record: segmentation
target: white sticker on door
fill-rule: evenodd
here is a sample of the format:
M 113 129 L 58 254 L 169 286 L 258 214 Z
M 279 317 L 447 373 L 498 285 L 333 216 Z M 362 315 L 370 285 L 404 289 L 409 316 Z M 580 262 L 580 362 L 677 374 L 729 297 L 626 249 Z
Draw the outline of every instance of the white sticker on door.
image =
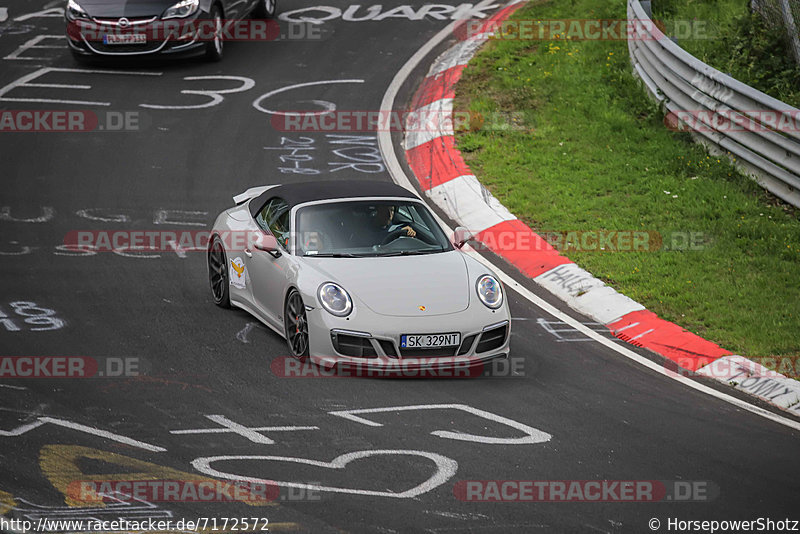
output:
M 246 280 L 247 274 L 245 265 L 240 257 L 237 257 L 230 261 L 229 277 L 231 285 L 239 289 L 245 289 L 246 285 Z

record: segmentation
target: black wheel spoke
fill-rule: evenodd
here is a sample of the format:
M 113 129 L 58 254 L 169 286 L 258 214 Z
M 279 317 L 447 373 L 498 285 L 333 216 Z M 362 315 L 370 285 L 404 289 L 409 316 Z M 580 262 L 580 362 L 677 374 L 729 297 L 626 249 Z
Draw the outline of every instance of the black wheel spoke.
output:
M 208 257 L 209 277 L 210 287 L 215 303 L 224 307 L 228 307 L 226 292 L 227 273 L 225 263 L 226 262 L 224 249 L 218 239 L 215 239 L 210 246 Z
M 294 292 L 289 297 L 285 305 L 284 318 L 287 339 L 289 347 L 295 357 L 304 358 L 305 354 L 308 349 L 308 328 L 305 310 L 302 299 L 298 293 Z
M 218 268 L 222 265 L 222 260 L 220 252 L 216 245 L 212 250 L 210 257 L 213 267 Z

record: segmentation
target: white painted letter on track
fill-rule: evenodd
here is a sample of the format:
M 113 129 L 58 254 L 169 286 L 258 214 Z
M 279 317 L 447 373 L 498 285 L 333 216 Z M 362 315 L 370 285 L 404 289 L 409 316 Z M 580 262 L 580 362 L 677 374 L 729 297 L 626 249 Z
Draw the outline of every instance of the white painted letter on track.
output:
M 510 445 L 525 444 L 535 444 L 549 441 L 552 437 L 551 435 L 529 426 L 501 416 L 463 404 L 429 404 L 366 409 L 347 410 L 328 412 L 329 414 L 345 418 L 365 425 L 378 427 L 383 425 L 359 416 L 363 414 L 370 414 L 390 412 L 443 409 L 449 409 L 460 410 L 485 419 L 511 427 L 525 434 L 521 437 L 511 438 L 500 438 L 488 436 L 484 436 L 446 430 L 437 430 L 430 433 L 441 438 L 488 444 Z

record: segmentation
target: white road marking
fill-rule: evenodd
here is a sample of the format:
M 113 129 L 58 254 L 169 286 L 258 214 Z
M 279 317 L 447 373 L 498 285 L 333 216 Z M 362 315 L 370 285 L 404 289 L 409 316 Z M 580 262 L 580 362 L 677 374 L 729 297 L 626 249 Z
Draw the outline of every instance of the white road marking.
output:
M 520 444 L 535 444 L 549 441 L 552 437 L 551 435 L 529 426 L 501 416 L 463 404 L 428 404 L 365 409 L 345 410 L 327 412 L 331 415 L 337 416 L 369 426 L 378 427 L 383 425 L 359 416 L 355 414 L 367 414 L 405 411 L 443 409 L 451 409 L 464 411 L 482 418 L 508 426 L 523 432 L 527 436 L 516 438 L 498 438 L 444 430 L 437 430 L 430 433 L 441 438 L 489 444 L 515 445 Z
M 5 7 L 0 7 L 0 22 L 5 22 L 8 18 L 8 9 Z
M 109 216 L 94 215 L 91 213 L 105 209 L 103 208 L 89 208 L 87 209 L 83 209 L 76 211 L 76 215 L 80 216 L 80 217 L 95 221 L 108 222 L 114 222 L 125 223 L 130 221 L 130 217 L 124 214 L 116 214 Z
M 279 19 L 287 22 L 321 24 L 327 21 L 339 18 L 348 22 L 380 21 L 399 18 L 416 21 L 427 18 L 438 20 L 455 20 L 484 18 L 488 15 L 484 12 L 500 6 L 489 4 L 479 7 L 467 2 L 455 6 L 444 4 L 423 4 L 417 12 L 412 5 L 403 5 L 393 6 L 384 12 L 381 3 L 366 8 L 366 14 L 358 14 L 361 5 L 350 5 L 344 11 L 338 7 L 321 5 L 305 7 L 281 13 Z M 318 12 L 319 16 L 306 16 L 305 13 L 313 13 Z
M 27 390 L 27 388 L 20 386 L 16 386 L 5 384 L 0 384 L 0 388 L 5 388 L 17 390 Z
M 36 223 L 42 223 L 50 221 L 53 217 L 55 212 L 54 208 L 45 206 L 41 208 L 42 213 L 40 216 L 26 219 L 14 218 L 11 214 L 11 206 L 5 206 L 0 209 L 0 220 L 4 221 L 13 222 Z
M 15 314 L 26 323 L 27 331 L 33 332 L 38 331 L 48 331 L 60 329 L 65 325 L 65 321 L 55 316 L 57 311 L 36 304 L 35 302 L 27 301 L 14 301 L 9 303 Z M 15 331 L 20 330 L 8 316 L 0 308 L 0 321 L 8 330 Z M 39 328 L 33 328 L 27 325 L 37 325 L 42 326 Z
M 0 430 L 0 437 L 17 437 L 46 424 L 51 424 L 101 437 L 107 439 L 153 452 L 165 452 L 167 449 L 103 430 L 61 419 L 49 417 L 40 417 L 34 422 L 23 425 L 8 431 L 4 430 Z
M 565 337 L 560 334 L 579 334 L 581 333 L 570 327 L 564 328 L 557 328 L 553 326 L 564 325 L 564 323 L 557 321 L 549 321 L 542 317 L 536 319 L 538 325 L 542 327 L 546 331 L 551 334 L 556 338 L 556 342 L 579 342 L 594 341 L 593 339 L 586 337 L 581 337 L 577 338 L 571 337 Z M 610 332 L 605 326 L 600 323 L 592 322 L 588 322 L 584 325 L 591 327 L 594 326 L 594 331 L 605 333 Z
M 639 325 L 640 324 L 637 320 L 637 322 L 632 323 L 621 328 L 614 330 L 615 333 L 618 333 L 624 331 L 628 329 Z
M 97 253 L 95 245 L 88 245 L 63 244 L 55 247 L 54 255 L 73 257 L 80 257 L 95 256 Z
M 170 248 L 174 251 L 179 258 L 184 259 L 186 258 L 186 250 L 181 247 L 177 244 L 175 240 L 168 240 L 167 243 Z
M 662 376 L 675 380 L 688 387 L 795 430 L 800 430 L 800 423 L 744 401 L 707 386 L 680 374 L 669 371 L 662 365 L 658 364 L 615 342 L 593 331 L 535 294 L 520 284 L 512 277 L 474 251 L 466 251 L 473 257 L 496 273 L 507 288 L 513 289 L 522 297 L 548 314 L 584 333 L 606 347 Z M 429 53 L 446 38 L 451 37 L 456 23 L 451 23 L 434 36 L 410 58 L 396 74 L 387 89 L 382 100 L 380 110 L 394 110 L 395 98 L 400 88 L 408 76 Z M 381 130 L 378 134 L 379 146 L 389 172 L 395 182 L 411 191 L 417 192 L 399 162 L 393 146 L 390 132 Z M 452 233 L 448 225 L 437 216 L 436 218 L 443 228 Z M 482 0 L 476 7 L 491 2 L 491 0 Z
M 191 105 L 170 105 L 140 104 L 140 107 L 152 109 L 184 110 L 189 109 L 201 109 L 211 107 L 220 104 L 224 99 L 222 95 L 247 91 L 255 86 L 255 81 L 250 78 L 238 76 L 228 76 L 216 75 L 212 76 L 190 76 L 182 78 L 187 81 L 212 80 L 232 80 L 241 82 L 240 86 L 232 89 L 212 90 L 182 90 L 180 94 L 208 96 L 211 100 L 203 104 Z
M 461 513 L 444 511 L 430 510 L 423 510 L 424 513 L 437 515 L 443 517 L 451 519 L 456 519 L 468 521 L 472 521 L 484 519 L 490 519 L 490 517 L 486 515 L 482 514 L 470 513 Z
M 144 246 L 126 246 L 119 248 L 113 249 L 112 252 L 117 255 L 128 258 L 141 259 L 156 259 L 162 256 L 159 254 L 149 254 L 145 253 L 150 249 Z
M 254 483 L 272 483 L 280 486 L 325 492 L 396 498 L 413 498 L 428 492 L 440 486 L 452 478 L 456 473 L 458 466 L 456 461 L 441 455 L 424 451 L 410 450 L 364 450 L 341 455 L 328 462 L 302 458 L 279 456 L 218 456 L 199 458 L 192 461 L 192 466 L 200 472 L 209 476 L 224 479 Z M 336 487 L 285 481 L 278 481 L 245 476 L 227 473 L 211 468 L 212 463 L 223 461 L 269 461 L 290 462 L 330 469 L 344 469 L 350 462 L 376 456 L 417 456 L 429 459 L 436 465 L 436 472 L 424 482 L 410 489 L 398 493 L 389 491 L 381 491 Z
M 34 18 L 55 17 L 59 17 L 59 18 L 64 16 L 64 9 L 60 7 L 56 7 L 47 9 L 22 15 L 18 17 L 14 18 L 14 21 L 23 21 L 28 20 Z
M 560 335 L 558 331 L 549 326 L 550 322 L 543 318 L 537 318 L 537 322 L 540 326 L 560 340 L 564 338 Z
M 20 250 L 15 252 L 4 251 L 0 251 L 0 255 L 5 256 L 18 256 L 25 255 L 29 254 L 34 251 L 37 247 L 20 246 Z M 16 242 L 12 242 L 12 244 L 17 244 Z
M 174 210 L 170 210 L 160 209 L 155 212 L 153 223 L 157 225 L 165 224 L 169 224 L 191 226 L 206 226 L 205 222 L 178 219 L 178 217 L 186 216 L 187 219 L 203 219 L 208 215 L 208 211 Z
M 61 84 L 34 83 L 29 83 L 25 85 L 25 87 L 44 88 L 70 89 L 79 89 L 86 90 L 91 89 L 92 86 L 88 85 Z
M 635 340 L 640 338 L 651 332 L 655 330 L 656 329 L 652 328 L 650 329 L 645 331 L 639 334 L 632 338 L 631 339 L 631 340 Z
M 41 420 L 37 420 L 37 421 L 23 425 L 9 431 L 0 430 L 0 437 L 17 437 L 26 433 L 29 431 L 39 427 L 44 424 Z
M 40 42 L 49 39 L 54 39 L 60 41 L 62 41 L 67 38 L 63 35 L 38 35 L 33 38 L 20 45 L 15 51 L 3 58 L 6 60 L 12 60 L 35 61 L 53 59 L 51 56 L 22 56 L 23 53 L 29 50 L 54 49 L 63 50 L 65 46 L 62 42 L 57 45 L 41 45 Z
M 28 83 L 47 74 L 55 72 L 62 72 L 88 74 L 107 74 L 143 76 L 161 76 L 161 72 L 145 72 L 77 69 L 69 68 L 43 67 L 42 68 L 21 77 L 8 84 L 0 89 L 0 101 L 49 103 L 79 105 L 98 106 L 111 106 L 110 102 L 81 101 L 77 100 L 34 98 L 8 97 L 7 94 L 13 90 L 28 87 Z M 92 87 L 85 85 L 59 84 L 54 86 L 61 89 L 80 89 L 85 90 Z M 55 87 L 51 84 L 34 84 L 33 87 Z
M 259 324 L 254 322 L 248 322 L 245 327 L 236 334 L 236 339 L 243 343 L 248 344 L 250 341 L 246 338 L 251 330 Z
M 231 433 L 244 437 L 254 443 L 270 445 L 276 442 L 258 432 L 278 432 L 308 430 L 319 430 L 318 426 L 286 426 L 264 427 L 247 427 L 237 423 L 221 415 L 205 415 L 206 418 L 220 425 L 225 428 L 174 430 L 170 431 L 171 434 L 208 434 Z
M 272 96 L 288 91 L 299 88 L 312 86 L 343 83 L 364 83 L 364 79 L 345 79 L 343 80 L 326 80 L 296 84 L 284 87 L 265 93 L 255 100 L 252 104 L 255 109 L 264 113 L 275 115 L 300 115 L 296 112 L 285 112 L 270 110 L 262 106 L 261 103 Z M 336 105 L 330 102 L 318 100 L 313 100 L 312 102 L 325 108 L 323 111 L 315 112 L 307 112 L 304 114 L 313 115 L 319 115 L 335 111 Z

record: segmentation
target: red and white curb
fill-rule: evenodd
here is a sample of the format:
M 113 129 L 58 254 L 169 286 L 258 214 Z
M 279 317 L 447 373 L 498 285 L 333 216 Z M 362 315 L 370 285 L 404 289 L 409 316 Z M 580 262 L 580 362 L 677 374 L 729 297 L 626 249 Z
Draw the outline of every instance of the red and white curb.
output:
M 792 413 L 800 414 L 800 385 L 798 381 L 766 368 L 757 363 L 736 354 L 722 357 L 699 369 L 697 373 L 726 382 L 736 388 L 761 398 Z
M 469 36 L 440 55 L 434 62 L 412 98 L 406 126 L 404 146 L 407 161 L 425 195 L 456 223 L 469 229 L 477 241 L 506 260 L 535 282 L 564 301 L 573 309 L 608 327 L 614 336 L 634 345 L 649 349 L 677 363 L 681 368 L 720 380 L 800 416 L 800 382 L 768 370 L 756 363 L 736 355 L 646 310 L 644 306 L 615 290 L 559 253 L 545 240 L 507 210 L 474 176 L 455 145 L 452 117 L 455 86 L 468 62 L 490 35 L 472 27 Z M 520 0 L 511 2 L 482 24 L 488 33 L 525 3 Z M 418 118 L 428 116 L 449 118 L 434 121 L 433 127 L 419 128 Z

